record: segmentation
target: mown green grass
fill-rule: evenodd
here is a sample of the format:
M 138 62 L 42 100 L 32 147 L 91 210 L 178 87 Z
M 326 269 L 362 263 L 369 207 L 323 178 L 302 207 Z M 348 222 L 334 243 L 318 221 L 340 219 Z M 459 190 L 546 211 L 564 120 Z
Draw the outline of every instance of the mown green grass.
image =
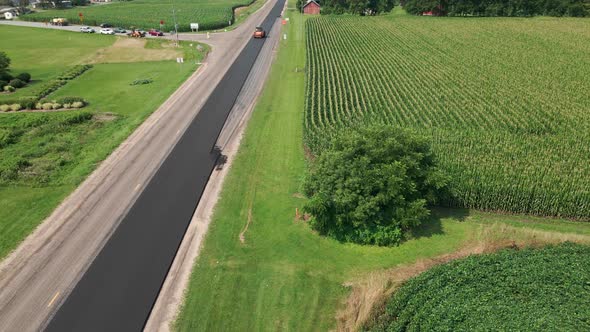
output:
M 283 330 L 302 331 L 329 330 L 335 326 L 335 313 L 350 290 L 343 283 L 361 278 L 372 271 L 383 269 L 454 251 L 475 237 L 482 224 L 508 221 L 516 223 L 524 217 L 491 215 L 465 210 L 436 209 L 430 221 L 416 231 L 413 237 L 398 247 L 388 248 L 342 244 L 334 240 L 318 236 L 303 222 L 295 220 L 295 209 L 302 207 L 304 200 L 298 193 L 306 168 L 303 145 L 303 121 L 305 77 L 301 69 L 305 64 L 305 47 L 302 16 L 292 11 L 287 12 L 290 22 L 284 27 L 288 39 L 281 41 L 280 48 L 264 91 L 249 123 L 238 154 L 226 181 L 203 247 L 192 274 L 184 305 L 175 323 L 175 329 L 181 331 L 272 331 Z M 570 231 L 590 231 L 589 225 L 577 224 Z M 244 235 L 245 242 L 241 244 L 239 237 L 249 220 L 251 214 L 251 221 Z M 537 223 L 529 223 L 529 227 L 536 228 Z
M 71 32 L 29 28 L 1 25 L 0 30 L 0 46 L 2 51 L 6 52 L 11 59 L 11 64 L 10 68 L 13 75 L 23 72 L 29 72 L 32 77 L 32 82 L 26 87 L 22 88 L 11 94 L 0 93 L 0 101 L 4 98 L 14 99 L 29 94 L 29 88 L 54 77 L 65 70 L 70 66 L 82 63 L 88 59 L 98 48 L 110 46 L 114 43 L 115 39 L 109 36 L 101 35 L 76 34 Z
M 65 96 L 77 96 L 85 98 L 90 104 L 84 110 L 50 113 L 0 113 L 0 135 L 11 132 L 16 138 L 13 142 L 0 148 L 0 173 L 5 174 L 7 169 L 17 176 L 0 176 L 0 258 L 4 257 L 28 234 L 103 160 L 192 73 L 197 66 L 194 62 L 178 64 L 173 60 L 152 62 L 96 64 L 88 71 L 47 97 L 53 99 Z M 55 59 L 50 63 L 38 64 L 29 58 L 35 46 L 20 49 L 13 47 L 10 40 L 0 39 L 0 48 L 6 49 L 16 68 L 31 72 L 45 73 L 43 77 L 51 78 L 70 65 L 72 58 L 88 56 L 105 45 L 104 39 L 85 35 L 96 42 L 80 41 L 83 52 L 77 48 L 71 53 L 61 50 L 59 61 Z M 43 50 L 47 45 L 45 40 L 49 38 L 56 49 L 78 40 L 79 34 L 56 31 L 41 31 L 37 29 L 17 28 L 19 34 L 23 29 L 31 31 L 27 38 L 33 46 L 38 40 Z M 68 119 L 77 114 L 88 114 L 92 116 L 81 123 L 73 123 Z M 151 78 L 153 83 L 145 85 L 130 85 L 133 80 Z M 109 43 L 114 42 L 114 38 L 110 38 Z
M 199 30 L 212 30 L 228 26 L 230 21 L 234 23 L 233 7 L 249 5 L 253 0 L 175 0 L 174 2 L 157 0 L 136 0 L 128 2 L 118 2 L 110 4 L 79 7 L 66 10 L 48 10 L 22 16 L 21 19 L 34 21 L 45 22 L 54 17 L 65 17 L 72 23 L 81 24 L 79 13 L 83 13 L 83 24 L 96 25 L 103 23 L 108 23 L 126 28 L 133 26 L 146 29 L 153 28 L 160 28 L 160 20 L 164 21 L 163 32 L 169 32 L 174 29 L 173 3 L 176 14 L 176 19 L 179 31 L 190 31 L 190 23 L 199 23 Z

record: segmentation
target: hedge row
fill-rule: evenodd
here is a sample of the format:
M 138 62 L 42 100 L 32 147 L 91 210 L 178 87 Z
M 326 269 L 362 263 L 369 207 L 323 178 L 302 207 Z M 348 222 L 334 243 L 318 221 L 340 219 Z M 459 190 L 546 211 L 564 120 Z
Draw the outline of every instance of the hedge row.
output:
M 17 111 L 24 109 L 46 110 L 69 109 L 76 109 L 81 108 L 87 105 L 89 103 L 81 97 L 65 97 L 55 100 L 41 100 L 32 104 L 21 104 L 17 103 L 11 104 L 0 104 L 0 112 Z

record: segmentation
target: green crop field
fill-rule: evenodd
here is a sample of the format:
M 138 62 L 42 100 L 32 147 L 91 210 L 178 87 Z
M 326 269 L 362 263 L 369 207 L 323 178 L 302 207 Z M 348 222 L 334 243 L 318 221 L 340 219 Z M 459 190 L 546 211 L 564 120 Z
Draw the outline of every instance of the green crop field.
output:
M 13 249 L 106 157 L 195 70 L 196 64 L 187 62 L 181 65 L 172 60 L 120 63 L 96 63 L 92 68 L 48 96 L 47 100 L 68 96 L 79 96 L 90 102 L 87 108 L 77 111 L 34 113 L 0 113 L 0 260 Z M 11 68 L 15 73 L 30 72 L 33 78 L 33 87 L 52 79 L 71 66 L 103 56 L 117 38 L 110 36 L 90 35 L 61 31 L 19 27 L 0 26 L 0 49 L 6 52 L 12 60 Z M 127 52 L 142 55 L 142 48 L 116 49 L 119 54 Z M 150 85 L 130 85 L 135 79 L 153 79 Z M 153 41 L 147 44 L 152 52 L 157 48 Z M 21 92 L 25 94 L 32 88 L 24 87 Z M 0 95 L 0 99 L 11 95 Z
M 164 21 L 163 31 L 168 32 L 174 30 L 174 20 L 171 1 L 151 0 L 134 0 L 82 7 L 65 10 L 49 10 L 22 16 L 21 19 L 32 21 L 45 22 L 54 17 L 65 17 L 72 23 L 81 24 L 79 13 L 83 13 L 83 24 L 98 25 L 102 23 L 108 23 L 125 28 L 136 27 L 145 29 L 154 28 L 160 28 L 160 21 Z M 179 31 L 190 31 L 190 23 L 199 23 L 199 30 L 212 30 L 228 26 L 230 21 L 234 23 L 233 7 L 248 5 L 253 0 L 175 0 L 174 5 Z
M 370 330 L 375 331 L 531 331 L 590 331 L 590 247 L 568 243 L 541 249 L 504 250 L 494 254 L 475 256 L 438 266 L 410 280 L 396 292 L 387 305 L 377 324 Z
M 383 123 L 396 126 L 413 128 L 432 139 L 433 148 L 451 179 L 455 196 L 445 204 L 454 206 L 540 215 L 563 216 L 586 219 L 590 217 L 590 46 L 590 20 L 580 19 L 538 18 L 527 19 L 499 18 L 477 19 L 415 17 L 398 13 L 379 17 L 322 17 L 307 20 L 307 69 L 308 75 L 306 95 L 305 140 L 312 150 L 319 151 L 324 141 L 334 132 L 365 123 Z

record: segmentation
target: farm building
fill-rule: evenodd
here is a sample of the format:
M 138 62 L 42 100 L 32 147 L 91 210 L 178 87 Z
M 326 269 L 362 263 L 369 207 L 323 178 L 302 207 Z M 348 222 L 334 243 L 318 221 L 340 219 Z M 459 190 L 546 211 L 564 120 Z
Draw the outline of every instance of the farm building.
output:
M 16 8 L 12 7 L 4 7 L 0 6 L 0 18 L 6 19 L 7 20 L 11 20 L 16 16 L 18 15 L 18 12 Z
M 312 15 L 316 15 L 320 14 L 320 7 L 319 3 L 313 0 L 309 0 L 303 7 L 303 13 L 306 14 Z
M 422 12 L 422 16 L 445 16 L 446 14 L 446 12 L 442 6 L 443 5 L 438 5 L 438 6 L 433 9 L 434 10 Z

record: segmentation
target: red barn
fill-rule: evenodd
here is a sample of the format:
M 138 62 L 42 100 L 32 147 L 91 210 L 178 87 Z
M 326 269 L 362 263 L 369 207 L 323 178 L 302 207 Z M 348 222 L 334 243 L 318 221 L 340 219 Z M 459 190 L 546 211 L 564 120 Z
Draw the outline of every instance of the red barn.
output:
M 316 15 L 320 14 L 320 6 L 317 2 L 313 0 L 309 0 L 303 7 L 303 13 L 305 14 Z

